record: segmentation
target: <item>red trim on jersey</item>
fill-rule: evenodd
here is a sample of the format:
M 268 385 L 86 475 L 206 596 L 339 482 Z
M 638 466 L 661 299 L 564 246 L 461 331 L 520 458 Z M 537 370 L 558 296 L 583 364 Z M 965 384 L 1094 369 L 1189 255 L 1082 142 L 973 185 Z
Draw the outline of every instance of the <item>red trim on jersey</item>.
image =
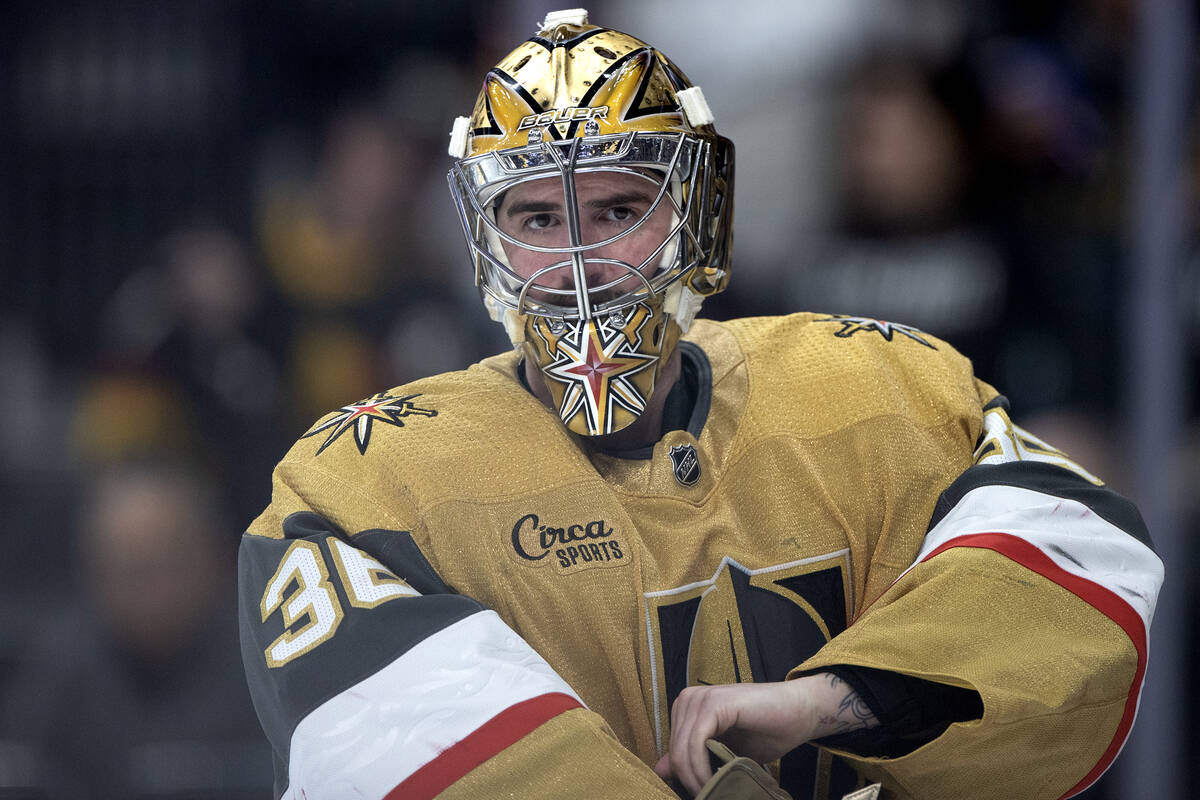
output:
M 993 550 L 1039 574 L 1076 595 L 1108 617 L 1124 630 L 1137 651 L 1137 666 L 1123 714 L 1112 740 L 1099 761 L 1086 776 L 1060 798 L 1067 798 L 1079 793 L 1100 777 L 1118 754 L 1133 724 L 1147 661 L 1145 625 L 1140 615 L 1114 592 L 1087 579 L 1066 571 L 1034 545 L 1014 535 L 998 533 L 964 535 L 950 540 L 929 553 L 922 561 L 926 561 L 944 551 L 956 547 L 973 547 Z
M 430 800 L 473 769 L 514 743 L 550 719 L 565 711 L 583 706 L 575 698 L 563 693 L 548 693 L 520 702 L 502 711 L 461 740 L 448 748 L 410 775 L 387 794 L 384 800 Z

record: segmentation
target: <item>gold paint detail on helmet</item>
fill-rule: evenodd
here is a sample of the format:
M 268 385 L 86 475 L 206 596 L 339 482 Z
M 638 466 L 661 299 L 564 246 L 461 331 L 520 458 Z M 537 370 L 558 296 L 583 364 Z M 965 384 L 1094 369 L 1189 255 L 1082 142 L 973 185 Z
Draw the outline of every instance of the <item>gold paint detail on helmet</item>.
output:
M 676 93 L 692 86 L 684 74 L 660 52 L 628 34 L 592 26 L 559 25 L 546 36 L 535 36 L 518 47 L 489 72 L 472 114 L 468 156 L 528 145 L 529 117 L 535 118 L 546 139 L 559 140 L 588 135 L 602 135 L 635 131 L 695 133 L 681 109 Z M 597 125 L 584 126 L 590 120 Z

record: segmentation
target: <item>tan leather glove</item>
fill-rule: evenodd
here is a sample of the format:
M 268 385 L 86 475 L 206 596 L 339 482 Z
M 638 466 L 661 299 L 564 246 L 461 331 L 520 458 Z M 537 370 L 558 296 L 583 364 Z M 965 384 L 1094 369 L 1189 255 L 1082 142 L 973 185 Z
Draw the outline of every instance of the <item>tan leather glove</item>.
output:
M 704 786 L 694 800 L 791 800 L 790 796 L 780 788 L 774 778 L 761 766 L 750 758 L 737 756 L 723 744 L 713 739 L 707 739 L 706 746 L 722 765 Z M 881 784 L 874 784 L 845 796 L 842 800 L 879 800 Z
M 716 740 L 708 739 L 706 743 L 707 748 L 722 764 L 694 800 L 791 800 L 790 796 L 781 789 L 773 777 L 761 766 L 750 758 L 737 756 L 724 745 Z

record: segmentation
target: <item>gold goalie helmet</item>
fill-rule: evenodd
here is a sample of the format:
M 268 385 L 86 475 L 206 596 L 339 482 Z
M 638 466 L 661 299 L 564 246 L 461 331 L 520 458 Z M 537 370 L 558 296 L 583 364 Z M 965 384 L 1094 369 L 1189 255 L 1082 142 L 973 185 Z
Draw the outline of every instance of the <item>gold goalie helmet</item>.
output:
M 701 93 L 663 53 L 627 34 L 588 24 L 585 10 L 549 13 L 540 31 L 489 71 L 471 117 L 455 120 L 449 152 L 457 159 L 448 178 L 474 262 L 476 281 L 489 312 L 540 372 L 568 429 L 591 436 L 615 432 L 629 425 L 643 412 L 656 380 L 705 297 L 722 290 L 728 281 L 733 217 L 733 145 L 712 128 L 712 116 Z

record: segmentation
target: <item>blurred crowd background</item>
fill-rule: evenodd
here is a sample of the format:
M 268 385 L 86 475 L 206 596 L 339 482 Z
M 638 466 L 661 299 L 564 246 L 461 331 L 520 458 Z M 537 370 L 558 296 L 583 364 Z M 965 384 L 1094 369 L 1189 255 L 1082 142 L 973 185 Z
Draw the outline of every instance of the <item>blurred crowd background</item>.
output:
M 13 0 L 0 9 L 0 506 L 0 797 L 141 798 L 269 798 L 270 759 L 243 682 L 234 613 L 236 548 L 241 530 L 269 500 L 271 467 L 321 414 L 419 376 L 461 367 L 509 346 L 481 309 L 444 177 L 450 121 L 471 110 L 482 74 L 556 6 L 519 0 Z M 705 92 L 720 129 L 738 145 L 736 272 L 729 291 L 705 305 L 709 317 L 811 310 L 864 315 L 911 324 L 954 342 L 1010 400 L 1018 422 L 1068 452 L 1125 494 L 1137 494 L 1131 459 L 1129 287 L 1139 266 L 1130 256 L 1136 167 L 1136 0 L 764 0 L 671 2 L 591 0 L 592 21 L 639 35 L 666 51 Z M 1189 56 L 1184 162 L 1177 174 L 1188 242 L 1172 280 L 1184 417 L 1174 450 L 1160 454 L 1180 502 L 1173 512 L 1183 542 L 1200 531 L 1200 414 L 1194 380 L 1200 357 L 1200 145 L 1195 61 Z M 1179 682 L 1196 669 L 1195 618 L 1164 622 L 1181 643 L 1159 672 Z M 1161 739 L 1195 745 L 1196 694 L 1188 692 L 1174 721 L 1138 720 Z M 1109 775 L 1087 797 L 1119 798 L 1119 775 Z M 1191 550 L 1167 575 L 1190 587 Z M 1197 782 L 1183 774 L 1177 798 L 1196 796 Z

